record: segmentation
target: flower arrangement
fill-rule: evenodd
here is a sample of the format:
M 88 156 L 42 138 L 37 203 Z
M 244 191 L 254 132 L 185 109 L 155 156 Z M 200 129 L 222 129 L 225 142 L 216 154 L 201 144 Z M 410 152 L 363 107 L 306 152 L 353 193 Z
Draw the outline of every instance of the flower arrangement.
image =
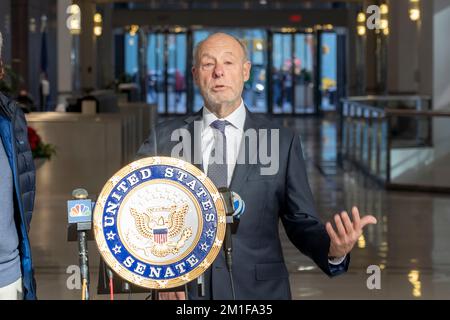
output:
M 33 158 L 37 159 L 38 158 L 43 158 L 49 160 L 50 160 L 52 156 L 56 154 L 56 149 L 54 145 L 48 144 L 43 143 L 42 139 L 41 138 L 38 134 L 36 130 L 30 127 L 28 127 L 28 137 L 33 156 Z

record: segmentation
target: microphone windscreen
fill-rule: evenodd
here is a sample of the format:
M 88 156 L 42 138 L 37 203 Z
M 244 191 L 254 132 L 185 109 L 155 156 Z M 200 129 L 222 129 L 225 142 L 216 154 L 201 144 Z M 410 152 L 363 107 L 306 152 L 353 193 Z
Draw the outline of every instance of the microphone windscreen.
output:
M 79 188 L 72 191 L 72 197 L 76 199 L 86 199 L 88 196 L 88 191 L 82 188 Z

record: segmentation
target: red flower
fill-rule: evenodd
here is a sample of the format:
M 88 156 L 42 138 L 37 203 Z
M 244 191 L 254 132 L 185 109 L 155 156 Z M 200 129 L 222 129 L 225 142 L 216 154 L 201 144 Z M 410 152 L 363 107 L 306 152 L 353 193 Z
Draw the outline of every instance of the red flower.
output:
M 33 156 L 33 158 L 44 158 L 50 160 L 52 156 L 56 154 L 56 149 L 54 145 L 44 143 L 41 138 L 38 134 L 36 130 L 30 127 L 28 127 L 28 137 L 29 143 Z
M 40 137 L 34 129 L 30 127 L 28 127 L 28 137 L 30 146 L 32 151 L 35 151 L 41 142 L 41 138 Z

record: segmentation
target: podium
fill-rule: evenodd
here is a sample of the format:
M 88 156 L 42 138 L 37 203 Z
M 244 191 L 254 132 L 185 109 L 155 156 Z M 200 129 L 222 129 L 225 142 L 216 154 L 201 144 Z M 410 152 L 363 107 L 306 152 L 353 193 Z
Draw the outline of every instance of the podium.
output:
M 212 265 L 219 254 L 224 251 L 234 298 L 234 286 L 232 274 L 232 226 L 234 219 L 238 219 L 245 209 L 244 202 L 227 188 L 217 189 L 205 174 L 196 167 L 179 159 L 164 157 L 148 157 L 129 164 L 120 170 L 107 182 L 97 199 L 92 217 L 92 229 L 101 257 L 97 293 L 102 294 L 127 293 L 151 293 L 153 301 L 159 298 L 157 292 L 186 290 L 186 284 L 197 280 L 204 293 L 204 282 L 203 275 Z M 73 212 L 75 216 L 88 212 L 85 205 L 82 209 L 69 209 L 69 223 Z M 86 245 L 80 245 L 80 257 L 86 254 Z M 86 270 L 87 261 L 80 258 L 82 270 Z M 83 232 L 82 239 L 88 238 Z M 77 230 L 80 237 L 79 224 Z

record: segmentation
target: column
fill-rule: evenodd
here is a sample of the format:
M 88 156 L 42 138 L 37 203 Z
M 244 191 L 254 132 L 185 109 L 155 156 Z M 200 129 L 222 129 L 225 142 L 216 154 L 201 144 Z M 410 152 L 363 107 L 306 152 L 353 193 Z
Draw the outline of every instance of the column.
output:
M 59 0 L 57 4 L 57 55 L 58 59 L 57 64 L 58 66 L 57 71 L 58 93 L 57 104 L 61 106 L 66 104 L 66 97 L 72 94 L 73 90 L 72 71 L 72 61 L 71 57 L 72 51 L 72 44 L 73 38 L 66 24 L 68 18 L 67 9 L 73 2 L 70 0 Z
M 96 12 L 96 5 L 89 0 L 75 0 L 73 4 L 78 4 L 81 10 L 81 27 L 79 51 L 80 63 L 80 87 L 83 92 L 88 92 L 97 88 L 97 79 L 96 38 L 93 32 L 94 23 L 93 19 Z

